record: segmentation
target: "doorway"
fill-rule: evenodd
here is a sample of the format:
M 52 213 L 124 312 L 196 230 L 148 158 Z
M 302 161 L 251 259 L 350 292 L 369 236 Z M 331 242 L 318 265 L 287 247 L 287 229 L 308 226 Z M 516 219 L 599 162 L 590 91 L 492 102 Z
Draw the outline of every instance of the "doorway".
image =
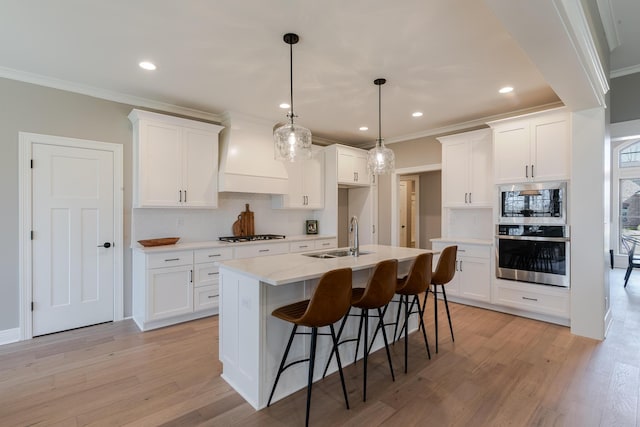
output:
M 399 228 L 398 232 L 399 236 L 399 246 L 414 248 L 419 247 L 419 239 L 420 235 L 419 230 L 419 223 L 417 220 L 419 217 L 419 205 L 420 183 L 419 175 L 404 175 L 400 177 L 398 206 L 399 212 L 398 218 L 399 222 L 398 224 Z
M 430 239 L 441 236 L 441 183 L 440 179 L 441 169 L 441 164 L 433 164 L 414 167 L 396 169 L 391 176 L 391 246 L 402 246 L 401 241 L 403 232 L 401 218 L 405 218 L 405 229 L 412 224 L 410 217 L 412 211 L 415 218 L 415 224 L 412 229 L 414 234 L 413 241 L 416 248 L 431 249 Z M 411 195 L 406 197 L 407 203 L 401 201 L 401 185 L 407 185 L 402 182 L 415 181 L 415 207 L 411 209 Z M 407 230 L 407 245 L 411 244 L 412 232 Z M 401 213 L 401 205 L 405 205 Z M 430 179 L 426 177 L 433 177 L 438 179 Z M 428 182 L 426 186 L 420 183 Z
M 21 287 L 20 318 L 21 339 L 29 339 L 36 336 L 123 318 L 123 235 L 122 216 L 123 168 L 122 145 L 21 132 L 19 136 L 20 148 L 20 283 Z

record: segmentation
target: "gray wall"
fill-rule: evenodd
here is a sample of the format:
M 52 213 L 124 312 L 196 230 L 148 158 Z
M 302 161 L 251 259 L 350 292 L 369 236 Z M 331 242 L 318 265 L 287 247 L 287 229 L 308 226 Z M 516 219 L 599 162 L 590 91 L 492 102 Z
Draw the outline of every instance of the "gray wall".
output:
M 19 327 L 19 277 L 18 264 L 19 260 L 18 245 L 18 135 L 19 131 L 116 143 L 124 145 L 124 220 L 125 248 L 130 246 L 129 238 L 131 203 L 131 156 L 132 136 L 130 123 L 127 117 L 132 107 L 128 105 L 112 102 L 50 88 L 0 78 L 0 174 L 0 195 L 1 203 L 0 240 L 0 331 Z M 125 250 L 124 270 L 125 280 L 125 307 L 128 314 L 131 310 L 131 251 Z
M 430 239 L 441 237 L 442 221 L 442 196 L 441 171 L 434 171 L 420 174 L 420 247 L 424 249 L 431 249 L 432 247 Z
M 635 73 L 611 79 L 610 83 L 611 91 L 610 102 L 611 108 L 610 107 L 611 123 L 623 122 L 633 120 L 640 119 L 640 73 Z

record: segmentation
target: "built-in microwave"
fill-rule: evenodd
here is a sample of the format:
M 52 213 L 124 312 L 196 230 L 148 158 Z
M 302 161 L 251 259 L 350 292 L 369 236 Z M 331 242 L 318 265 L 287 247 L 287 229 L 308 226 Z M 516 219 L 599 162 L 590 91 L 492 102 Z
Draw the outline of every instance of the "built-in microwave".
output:
M 548 182 L 546 183 L 534 183 L 503 185 L 499 187 L 499 223 L 504 224 L 567 224 L 567 182 Z

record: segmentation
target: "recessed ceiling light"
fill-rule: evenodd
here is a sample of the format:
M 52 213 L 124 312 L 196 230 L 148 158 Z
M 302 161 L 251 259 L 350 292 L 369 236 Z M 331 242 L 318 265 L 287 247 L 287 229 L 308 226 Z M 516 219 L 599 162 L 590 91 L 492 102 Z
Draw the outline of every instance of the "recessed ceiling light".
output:
M 512 92 L 514 89 L 513 87 L 507 86 L 500 89 L 499 88 L 499 93 L 504 94 Z
M 423 116 L 423 113 L 418 111 L 411 114 L 413 115 L 411 116 L 415 117 L 419 117 Z
M 367 131 L 368 129 L 368 127 L 366 126 L 362 126 L 358 129 L 361 131 Z
M 156 65 L 148 61 L 143 61 L 139 63 L 140 68 L 144 68 L 142 69 L 153 71 L 151 70 L 156 70 Z
M 290 108 L 290 105 L 287 103 L 282 103 L 278 106 L 282 109 L 286 109 Z

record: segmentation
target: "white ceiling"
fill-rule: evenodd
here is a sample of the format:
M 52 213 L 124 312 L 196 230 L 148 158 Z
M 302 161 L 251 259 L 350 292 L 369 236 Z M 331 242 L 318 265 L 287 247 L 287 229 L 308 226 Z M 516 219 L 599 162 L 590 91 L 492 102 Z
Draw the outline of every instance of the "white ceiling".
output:
M 0 75 L 98 94 L 110 99 L 137 100 L 136 105 L 150 106 L 166 104 L 200 116 L 199 112 L 218 114 L 228 111 L 236 111 L 277 122 L 285 121 L 286 112 L 277 106 L 289 100 L 289 47 L 281 40 L 285 32 L 299 33 L 300 41 L 294 48 L 294 105 L 299 123 L 311 129 L 315 137 L 357 145 L 373 143 L 378 133 L 377 89 L 372 80 L 383 76 L 388 82 L 382 88 L 382 136 L 388 141 L 441 132 L 461 123 L 475 124 L 482 119 L 560 102 L 556 94 L 483 2 L 475 0 L 349 0 L 248 0 L 186 1 L 164 0 L 66 0 L 46 1 L 3 0 L 0 23 Z M 152 73 L 137 67 L 140 60 L 152 60 L 159 68 Z M 510 95 L 500 95 L 497 90 L 506 84 L 516 88 Z M 424 117 L 416 119 L 410 114 L 422 110 Z M 370 131 L 360 132 L 358 127 L 367 125 Z M 638 0 L 626 0 L 637 8 Z

